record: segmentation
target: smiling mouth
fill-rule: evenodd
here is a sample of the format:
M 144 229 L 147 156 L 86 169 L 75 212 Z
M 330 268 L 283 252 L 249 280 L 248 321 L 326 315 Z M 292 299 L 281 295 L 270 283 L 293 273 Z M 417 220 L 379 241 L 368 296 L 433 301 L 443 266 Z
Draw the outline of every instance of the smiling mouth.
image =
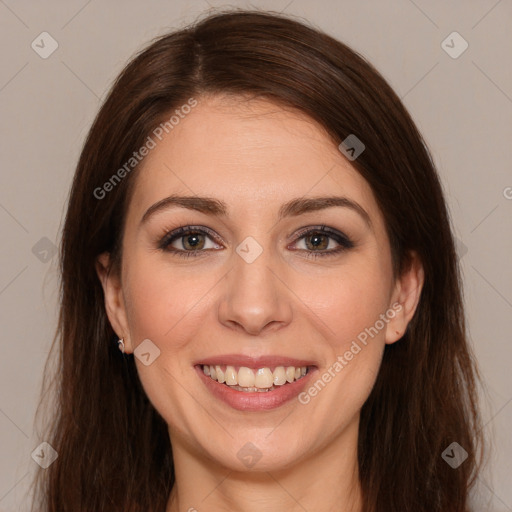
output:
M 239 367 L 228 365 L 199 365 L 206 376 L 215 381 L 225 385 L 234 390 L 245 392 L 268 392 L 299 380 L 309 373 L 310 369 L 308 366 L 297 367 L 293 366 L 277 366 L 272 368 L 266 367 L 252 369 L 244 366 Z

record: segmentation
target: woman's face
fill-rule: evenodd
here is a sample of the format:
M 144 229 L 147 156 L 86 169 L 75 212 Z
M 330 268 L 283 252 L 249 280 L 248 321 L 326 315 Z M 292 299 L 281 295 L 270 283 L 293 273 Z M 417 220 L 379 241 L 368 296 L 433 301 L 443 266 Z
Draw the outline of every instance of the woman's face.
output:
M 393 278 L 390 247 L 383 220 L 370 187 L 317 124 L 301 114 L 288 112 L 267 101 L 215 97 L 201 100 L 146 156 L 137 178 L 126 218 L 121 276 L 106 276 L 98 265 L 105 291 L 108 315 L 117 334 L 124 337 L 126 352 L 134 352 L 140 379 L 150 400 L 168 424 L 174 450 L 232 469 L 280 469 L 311 459 L 323 449 L 348 445 L 355 449 L 359 412 L 375 382 L 385 345 L 401 338 L 418 300 L 420 275 L 411 271 L 396 282 Z M 108 255 L 101 256 L 100 262 L 108 266 Z

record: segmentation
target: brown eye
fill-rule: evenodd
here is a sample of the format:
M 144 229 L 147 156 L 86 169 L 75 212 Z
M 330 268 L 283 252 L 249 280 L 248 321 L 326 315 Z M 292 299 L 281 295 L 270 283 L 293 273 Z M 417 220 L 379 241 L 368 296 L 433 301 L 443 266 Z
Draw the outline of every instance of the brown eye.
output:
M 308 236 L 304 238 L 306 245 L 309 250 L 321 249 L 325 250 L 328 246 L 330 237 L 324 234 L 313 234 Z
M 296 249 L 303 253 L 307 257 L 312 257 L 312 258 L 328 256 L 334 256 L 354 247 L 354 243 L 344 234 L 335 230 L 322 226 L 317 228 L 302 231 L 294 244 Z M 299 247 L 302 242 L 304 247 Z
M 198 228 L 190 226 L 185 226 L 177 229 L 165 235 L 163 239 L 159 242 L 159 248 L 170 253 L 185 257 L 192 256 L 198 256 L 210 250 L 222 248 L 223 247 L 213 242 L 217 237 L 211 232 L 205 228 Z
M 204 235 L 196 232 L 190 233 L 190 234 L 183 236 L 178 239 L 182 241 L 181 243 L 184 249 L 191 250 L 198 250 L 203 248 L 205 244 Z

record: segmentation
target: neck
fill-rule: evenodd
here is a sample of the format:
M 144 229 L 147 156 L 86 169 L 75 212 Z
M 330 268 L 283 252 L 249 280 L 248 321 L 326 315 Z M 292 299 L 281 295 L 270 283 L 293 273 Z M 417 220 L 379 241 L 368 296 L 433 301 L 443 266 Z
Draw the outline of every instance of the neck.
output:
M 334 510 L 341 512 L 362 512 L 362 499 L 359 478 L 357 454 L 358 417 L 340 436 L 321 449 L 317 449 L 313 454 L 284 469 L 265 471 L 237 471 L 224 467 L 214 465 L 208 460 L 188 450 L 180 443 L 172 442 L 175 468 L 176 482 L 170 496 L 166 512 L 190 512 L 208 510 L 219 512 L 237 510 L 248 512 L 276 512 L 284 510 L 292 512 L 303 512 L 308 509 L 317 512 L 326 512 Z

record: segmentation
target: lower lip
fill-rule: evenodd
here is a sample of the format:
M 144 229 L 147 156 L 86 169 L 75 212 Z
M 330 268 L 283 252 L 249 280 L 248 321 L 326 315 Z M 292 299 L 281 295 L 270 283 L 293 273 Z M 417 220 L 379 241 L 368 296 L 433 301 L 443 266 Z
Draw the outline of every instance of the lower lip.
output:
M 195 367 L 200 377 L 208 389 L 213 395 L 226 403 L 233 408 L 242 411 L 257 411 L 274 409 L 297 397 L 304 388 L 309 380 L 315 369 L 310 369 L 306 375 L 298 380 L 278 387 L 271 391 L 263 392 L 247 392 L 235 390 L 224 384 L 222 384 L 205 375 L 201 365 Z

